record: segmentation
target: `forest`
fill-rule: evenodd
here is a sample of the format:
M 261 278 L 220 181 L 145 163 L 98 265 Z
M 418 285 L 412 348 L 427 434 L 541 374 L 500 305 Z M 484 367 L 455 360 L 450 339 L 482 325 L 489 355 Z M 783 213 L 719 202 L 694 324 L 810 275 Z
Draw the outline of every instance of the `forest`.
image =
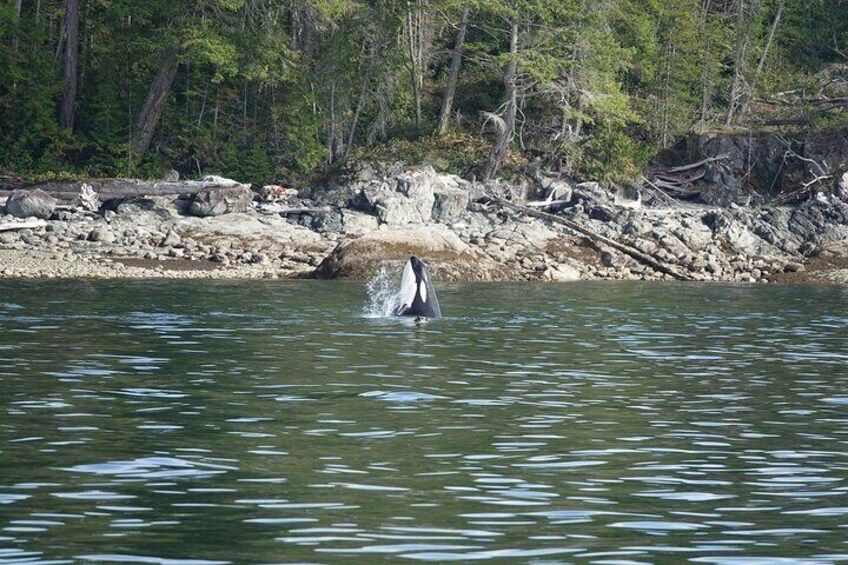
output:
M 751 131 L 788 124 L 804 127 L 844 127 L 846 122 L 848 70 L 848 0 L 158 0 L 4 0 L 0 7 L 0 171 L 41 178 L 68 176 L 158 176 L 173 168 L 186 178 L 218 173 L 247 182 L 281 182 L 367 158 L 430 162 L 437 168 L 488 179 L 533 160 L 574 176 L 602 179 L 631 175 L 696 132 Z

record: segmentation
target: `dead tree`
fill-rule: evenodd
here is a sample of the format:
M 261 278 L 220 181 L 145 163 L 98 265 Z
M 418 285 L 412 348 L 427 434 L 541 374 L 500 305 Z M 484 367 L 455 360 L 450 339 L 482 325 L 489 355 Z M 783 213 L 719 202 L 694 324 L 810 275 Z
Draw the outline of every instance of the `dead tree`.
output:
M 483 171 L 483 180 L 489 180 L 495 175 L 508 151 L 514 135 L 517 109 L 517 63 L 519 27 L 517 22 L 512 21 L 510 25 L 510 43 L 509 60 L 503 79 L 505 88 L 506 100 L 503 119 L 495 120 L 497 127 L 497 133 L 495 142 Z M 493 118 L 497 116 L 490 113 L 485 113 L 486 117 Z
M 584 226 L 573 220 L 517 204 L 490 194 L 489 198 L 498 205 L 529 216 L 553 222 L 564 226 L 572 232 L 587 237 L 591 240 L 611 247 L 628 255 L 639 262 L 649 266 L 657 271 L 668 275 L 678 280 L 687 281 L 695 280 L 690 274 L 681 271 L 674 266 L 670 265 L 656 257 L 631 246 L 606 237 Z

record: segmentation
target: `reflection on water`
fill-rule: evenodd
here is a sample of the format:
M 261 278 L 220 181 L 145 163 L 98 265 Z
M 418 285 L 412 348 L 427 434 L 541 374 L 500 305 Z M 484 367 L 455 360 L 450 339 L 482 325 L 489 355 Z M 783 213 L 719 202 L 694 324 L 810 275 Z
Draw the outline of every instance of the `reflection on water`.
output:
M 837 288 L 614 284 L 538 285 L 458 285 L 439 288 L 447 318 L 420 325 L 364 315 L 365 288 L 354 283 L 48 282 L 0 282 L 0 563 L 139 563 L 172 564 L 493 560 L 532 563 L 842 563 L 848 556 L 848 290 Z

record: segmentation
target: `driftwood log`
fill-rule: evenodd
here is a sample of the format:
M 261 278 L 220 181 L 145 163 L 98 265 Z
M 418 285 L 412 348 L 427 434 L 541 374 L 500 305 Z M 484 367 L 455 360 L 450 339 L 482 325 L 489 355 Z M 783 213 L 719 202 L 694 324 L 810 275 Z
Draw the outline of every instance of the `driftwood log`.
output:
M 564 226 L 574 233 L 587 237 L 593 241 L 601 243 L 618 250 L 659 272 L 669 275 L 678 280 L 685 281 L 692 281 L 696 279 L 687 273 L 683 272 L 653 256 L 633 247 L 611 239 L 596 232 L 570 219 L 548 213 L 512 202 L 493 195 L 488 196 L 497 205 L 529 216 L 553 222 Z
M 117 198 L 122 198 L 146 196 L 175 196 L 181 194 L 192 194 L 216 188 L 224 188 L 236 186 L 241 183 L 219 177 L 214 177 L 209 179 L 196 181 L 189 180 L 181 181 L 149 181 L 133 179 L 102 179 L 66 182 L 48 182 L 22 187 L 27 190 L 40 189 L 48 193 L 56 199 L 70 202 L 76 199 L 80 193 L 83 184 L 88 184 L 99 196 L 101 201 Z M 0 199 L 8 196 L 13 192 L 0 190 Z
M 35 228 L 47 226 L 46 220 L 36 219 L 28 219 L 28 220 L 0 223 L 0 232 Z

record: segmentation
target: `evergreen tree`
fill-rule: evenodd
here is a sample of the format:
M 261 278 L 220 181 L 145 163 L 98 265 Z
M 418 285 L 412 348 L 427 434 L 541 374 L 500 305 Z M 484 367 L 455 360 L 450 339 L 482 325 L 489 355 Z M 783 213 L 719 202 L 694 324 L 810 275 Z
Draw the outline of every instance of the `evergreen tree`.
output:
M 149 175 L 174 167 L 187 176 L 218 172 L 259 183 L 340 164 L 365 149 L 401 143 L 406 147 L 436 143 L 429 133 L 461 135 L 491 149 L 472 164 L 486 178 L 536 157 L 573 174 L 598 178 L 632 174 L 653 156 L 694 132 L 716 127 L 751 128 L 769 119 L 769 112 L 789 112 L 812 119 L 819 114 L 844 120 L 845 108 L 838 103 L 848 61 L 848 0 L 425 0 L 19 0 L 0 2 L 0 167 L 24 174 Z

